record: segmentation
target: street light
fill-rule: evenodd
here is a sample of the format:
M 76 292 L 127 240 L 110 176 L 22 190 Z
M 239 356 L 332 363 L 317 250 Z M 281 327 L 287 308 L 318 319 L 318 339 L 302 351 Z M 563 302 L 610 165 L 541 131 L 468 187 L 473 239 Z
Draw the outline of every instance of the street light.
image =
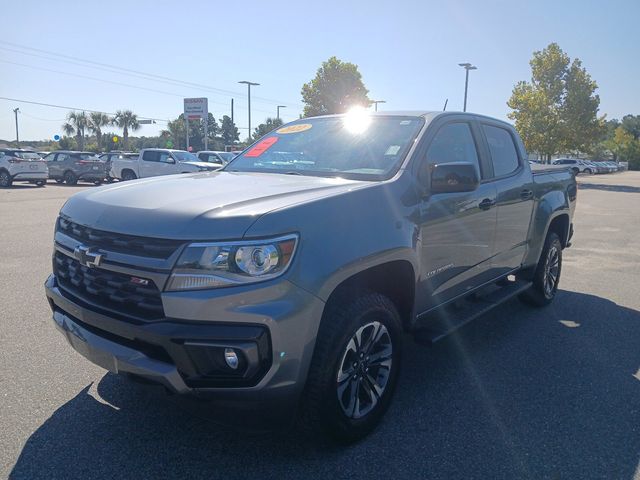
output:
M 248 122 L 249 134 L 249 138 L 251 138 L 251 86 L 257 86 L 261 84 L 253 82 L 247 81 L 239 81 L 238 83 L 242 84 L 246 84 L 248 89 Z
M 465 83 L 464 104 L 463 111 L 466 112 L 467 102 L 468 83 L 469 75 L 469 71 L 471 70 L 475 70 L 478 68 L 470 63 L 459 63 L 459 67 L 460 66 L 466 69 Z
M 18 107 L 14 109 L 13 110 L 13 111 L 15 115 L 16 136 L 16 147 L 18 148 L 20 147 L 19 138 L 18 119 L 18 112 L 20 111 Z
M 372 103 L 374 104 L 375 108 L 375 112 L 379 111 L 378 110 L 378 104 L 381 103 L 386 103 L 386 101 L 384 100 L 373 100 Z
M 286 108 L 286 106 L 282 105 L 278 105 L 277 108 L 277 119 L 280 119 L 280 109 L 282 108 Z

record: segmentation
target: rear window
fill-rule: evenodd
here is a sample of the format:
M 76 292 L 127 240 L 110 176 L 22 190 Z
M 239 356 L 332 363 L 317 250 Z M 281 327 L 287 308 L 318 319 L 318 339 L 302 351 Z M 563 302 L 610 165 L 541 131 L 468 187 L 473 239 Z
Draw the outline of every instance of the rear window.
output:
M 16 152 L 15 156 L 22 159 L 37 160 L 41 160 L 41 156 L 34 152 Z
M 489 125 L 482 125 L 488 144 L 491 156 L 495 177 L 500 177 L 514 172 L 519 167 L 518 153 L 511 134 L 506 129 Z

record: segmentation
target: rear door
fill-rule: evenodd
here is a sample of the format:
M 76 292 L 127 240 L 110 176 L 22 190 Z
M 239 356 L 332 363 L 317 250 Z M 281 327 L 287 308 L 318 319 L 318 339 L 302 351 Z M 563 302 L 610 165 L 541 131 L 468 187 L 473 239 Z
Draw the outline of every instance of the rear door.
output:
M 496 192 L 494 183 L 482 182 L 475 191 L 465 192 L 430 194 L 422 199 L 420 207 L 420 245 L 421 267 L 419 282 L 418 311 L 422 312 L 451 299 L 485 282 L 490 269 L 490 261 L 494 246 L 494 237 L 497 217 L 495 208 Z M 454 162 L 468 162 L 475 165 L 481 179 L 485 169 L 481 165 L 481 153 L 477 129 L 469 116 L 460 117 L 430 128 L 437 128 L 437 132 L 429 142 L 425 157 L 421 162 L 419 177 L 427 176 L 431 165 Z
M 524 154 L 513 131 L 507 126 L 498 122 L 481 119 L 480 126 L 491 163 L 492 170 L 490 183 L 494 184 L 497 192 L 497 222 L 492 263 L 492 269 L 495 277 L 521 266 L 527 246 L 529 227 L 533 210 L 534 200 L 534 188 L 532 175 Z

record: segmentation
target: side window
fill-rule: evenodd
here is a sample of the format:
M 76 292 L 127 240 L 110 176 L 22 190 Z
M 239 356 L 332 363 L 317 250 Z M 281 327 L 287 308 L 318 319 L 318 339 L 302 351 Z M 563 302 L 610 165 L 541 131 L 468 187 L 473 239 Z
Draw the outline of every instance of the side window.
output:
M 158 162 L 160 156 L 160 152 L 156 151 L 145 151 L 142 158 L 143 161 Z
M 468 123 L 461 122 L 447 124 L 440 128 L 433 139 L 428 149 L 426 156 L 426 162 L 422 165 L 424 170 L 419 173 L 421 177 L 426 173 L 426 169 L 431 165 L 455 162 L 467 162 L 475 165 L 480 176 L 478 155 L 471 129 Z
M 158 161 L 162 163 L 174 163 L 172 158 L 170 154 L 166 152 L 159 152 L 159 156 Z
M 66 160 L 70 157 L 69 156 L 68 154 L 60 153 L 61 154 L 57 154 L 56 159 L 57 162 L 61 162 Z
M 503 128 L 486 125 L 482 125 L 490 151 L 494 172 L 494 176 L 498 177 L 509 174 L 516 170 L 519 165 L 518 154 L 512 137 L 509 131 Z

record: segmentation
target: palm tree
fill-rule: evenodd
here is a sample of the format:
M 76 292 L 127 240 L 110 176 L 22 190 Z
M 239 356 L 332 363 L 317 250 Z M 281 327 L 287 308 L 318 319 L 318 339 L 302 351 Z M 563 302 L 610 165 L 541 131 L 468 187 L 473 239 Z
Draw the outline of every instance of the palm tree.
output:
M 140 124 L 138 122 L 137 115 L 130 110 L 118 110 L 112 122 L 117 126 L 123 129 L 124 147 L 126 149 L 128 149 L 128 139 L 129 129 L 132 131 L 136 131 L 140 128 Z
M 75 134 L 77 138 L 78 148 L 83 151 L 85 138 L 85 131 L 89 126 L 89 118 L 85 112 L 81 112 L 71 111 L 67 117 L 68 121 L 62 127 L 65 134 L 70 135 Z
M 89 130 L 93 132 L 96 136 L 96 140 L 99 151 L 102 146 L 102 127 L 108 126 L 112 123 L 112 119 L 107 115 L 103 113 L 99 112 L 92 112 L 89 116 L 89 122 L 88 126 Z

